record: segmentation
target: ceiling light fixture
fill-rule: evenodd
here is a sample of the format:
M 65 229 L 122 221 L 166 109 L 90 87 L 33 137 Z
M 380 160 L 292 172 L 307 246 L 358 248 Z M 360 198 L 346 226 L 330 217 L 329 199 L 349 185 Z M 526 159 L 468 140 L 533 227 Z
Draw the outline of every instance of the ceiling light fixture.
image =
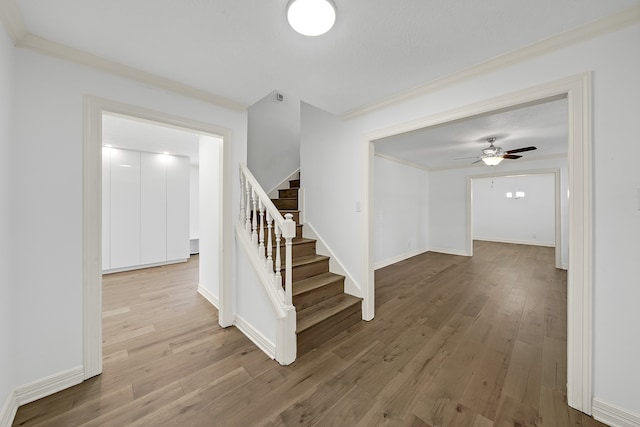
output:
M 493 166 L 498 165 L 503 159 L 503 157 L 499 156 L 487 156 L 482 158 L 482 160 L 486 165 Z
M 333 26 L 336 19 L 336 11 L 335 6 L 331 0 L 290 0 L 287 6 L 287 19 L 291 27 L 297 32 L 306 36 L 317 36 L 327 33 Z

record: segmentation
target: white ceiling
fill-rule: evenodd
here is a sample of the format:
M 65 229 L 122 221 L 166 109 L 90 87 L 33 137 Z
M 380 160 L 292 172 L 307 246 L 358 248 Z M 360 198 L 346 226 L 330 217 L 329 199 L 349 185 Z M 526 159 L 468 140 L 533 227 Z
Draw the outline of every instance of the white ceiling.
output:
M 111 145 L 118 148 L 126 148 L 141 151 L 179 155 L 190 157 L 190 164 L 199 164 L 199 134 L 149 122 L 104 113 L 102 124 L 102 145 Z
M 504 160 L 504 162 L 522 162 L 544 158 L 566 155 L 568 147 L 568 108 L 566 98 L 493 114 L 470 118 L 438 126 L 421 129 L 395 136 L 377 140 L 375 144 L 375 153 L 431 170 L 461 167 L 466 167 L 478 159 L 468 158 L 482 155 L 481 149 L 488 147 L 487 138 L 494 136 L 498 138 L 494 145 L 502 147 L 505 151 L 534 145 L 538 150 L 521 153 L 522 158 L 515 160 Z M 477 165 L 483 167 L 483 162 Z
M 341 114 L 443 77 L 557 34 L 639 4 L 640 0 L 462 0 L 450 1 L 428 0 L 335 0 L 338 17 L 334 29 L 322 36 L 310 38 L 295 34 L 285 21 L 285 0 L 15 0 L 29 33 L 234 100 L 248 106 L 274 90 L 282 91 L 335 114 Z

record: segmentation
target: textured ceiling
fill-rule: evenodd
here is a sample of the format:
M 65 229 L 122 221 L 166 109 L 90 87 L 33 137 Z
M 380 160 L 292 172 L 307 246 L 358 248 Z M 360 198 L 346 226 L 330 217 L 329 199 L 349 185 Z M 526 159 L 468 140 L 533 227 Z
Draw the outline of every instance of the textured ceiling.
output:
M 29 33 L 226 97 L 246 105 L 251 105 L 273 90 L 279 90 L 332 113 L 341 114 L 443 77 L 565 31 L 639 4 L 639 0 L 465 0 L 447 1 L 425 0 L 335 0 L 338 16 L 334 29 L 325 35 L 313 38 L 304 37 L 293 32 L 285 21 L 285 0 L 15 0 Z
M 536 146 L 538 150 L 522 153 L 522 159 L 512 160 L 504 160 L 504 162 L 521 162 L 554 156 L 566 155 L 568 147 L 568 107 L 566 98 L 483 116 L 470 118 L 442 125 L 417 130 L 378 140 L 375 144 L 376 153 L 416 165 L 426 169 L 442 169 L 468 166 L 477 159 L 469 158 L 482 155 L 481 149 L 488 147 L 487 138 L 494 136 L 498 138 L 494 145 L 502 147 L 505 151 L 528 146 Z

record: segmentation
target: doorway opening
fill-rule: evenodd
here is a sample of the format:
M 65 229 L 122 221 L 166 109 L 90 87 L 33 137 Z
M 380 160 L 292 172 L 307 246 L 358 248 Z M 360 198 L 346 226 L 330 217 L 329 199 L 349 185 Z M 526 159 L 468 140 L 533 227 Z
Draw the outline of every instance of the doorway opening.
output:
M 216 271 L 200 269 L 198 292 L 218 307 L 218 322 L 222 327 L 231 325 L 231 305 L 226 303 L 231 296 L 230 280 L 225 280 L 231 273 L 229 266 L 230 254 L 223 252 L 224 245 L 229 245 L 232 238 L 231 209 L 230 150 L 225 147 L 230 140 L 231 134 L 228 129 L 156 111 L 91 96 L 85 96 L 85 122 L 83 160 L 83 326 L 84 348 L 84 374 L 85 380 L 102 373 L 102 288 L 101 283 L 102 269 L 102 183 L 103 119 L 105 115 L 133 118 L 137 121 L 155 124 L 176 130 L 193 132 L 199 135 L 199 167 L 203 169 L 199 177 L 207 182 L 206 187 L 201 186 L 199 201 L 200 210 L 199 263 L 217 267 Z M 187 239 L 187 251 L 190 251 L 190 243 Z M 214 210 L 215 215 L 209 215 Z
M 567 323 L 567 399 L 570 406 L 590 415 L 591 411 L 593 392 L 592 386 L 593 282 L 591 267 L 593 258 L 593 220 L 591 116 L 591 74 L 579 75 L 494 98 L 464 107 L 382 129 L 367 134 L 363 137 L 361 147 L 361 173 L 362 179 L 361 200 L 366 212 L 362 220 L 363 310 L 363 319 L 373 319 L 375 310 L 374 253 L 373 241 L 374 229 L 374 205 L 372 183 L 374 179 L 374 167 L 375 141 L 394 135 L 444 124 L 467 118 L 544 102 L 555 99 L 567 98 L 568 110 L 568 192 L 570 196 L 568 205 L 569 219 L 569 271 L 567 283 L 568 304 Z M 463 210 L 469 214 L 469 207 Z M 465 233 L 470 232 L 467 225 Z

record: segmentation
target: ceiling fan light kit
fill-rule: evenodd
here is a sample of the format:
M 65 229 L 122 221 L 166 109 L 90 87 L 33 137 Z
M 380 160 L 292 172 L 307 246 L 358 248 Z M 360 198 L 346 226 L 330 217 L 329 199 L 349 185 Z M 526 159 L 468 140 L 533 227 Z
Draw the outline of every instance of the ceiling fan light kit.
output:
M 492 156 L 483 157 L 482 160 L 486 165 L 491 166 L 495 166 L 499 164 L 500 164 L 503 159 L 502 157 L 492 155 Z
M 479 163 L 481 160 L 486 165 L 491 166 L 495 166 L 501 163 L 505 159 L 513 159 L 513 160 L 521 158 L 522 156 L 513 154 L 522 152 L 536 150 L 537 148 L 533 146 L 526 147 L 505 151 L 500 147 L 494 146 L 494 142 L 496 141 L 497 137 L 490 137 L 485 140 L 490 144 L 487 148 L 482 149 L 482 154 L 473 164 Z
M 290 26 L 297 32 L 306 36 L 317 36 L 327 33 L 333 26 L 336 19 L 336 9 L 332 0 L 290 0 L 286 8 L 287 20 Z

